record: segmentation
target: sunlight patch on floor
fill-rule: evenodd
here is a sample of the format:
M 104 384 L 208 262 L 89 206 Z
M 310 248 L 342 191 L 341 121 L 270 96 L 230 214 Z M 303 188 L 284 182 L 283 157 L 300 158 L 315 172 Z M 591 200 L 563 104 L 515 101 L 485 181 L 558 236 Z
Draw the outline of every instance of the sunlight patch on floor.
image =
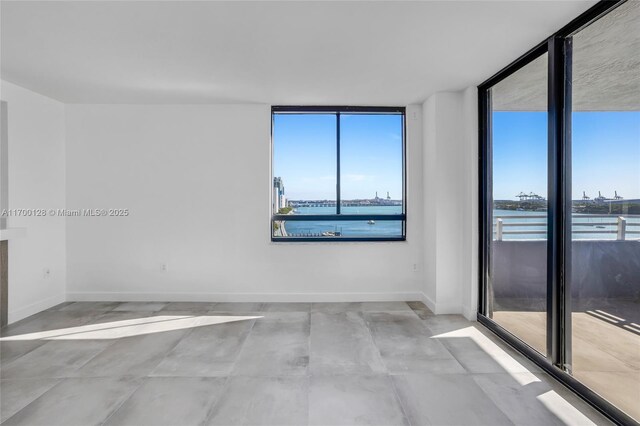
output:
M 591 420 L 563 398 L 559 394 L 551 390 L 536 397 L 540 402 L 564 424 L 595 425 Z
M 186 329 L 232 322 L 262 318 L 261 316 L 207 316 L 161 315 L 148 317 L 86 325 L 4 337 L 0 338 L 0 341 L 52 340 L 66 340 L 113 339 Z
M 520 385 L 524 386 L 534 382 L 541 382 L 538 378 L 512 357 L 489 338 L 473 326 L 469 326 L 448 332 L 432 336 L 432 338 L 442 339 L 455 338 L 465 338 L 473 340 L 477 346 L 481 349 L 517 381 Z

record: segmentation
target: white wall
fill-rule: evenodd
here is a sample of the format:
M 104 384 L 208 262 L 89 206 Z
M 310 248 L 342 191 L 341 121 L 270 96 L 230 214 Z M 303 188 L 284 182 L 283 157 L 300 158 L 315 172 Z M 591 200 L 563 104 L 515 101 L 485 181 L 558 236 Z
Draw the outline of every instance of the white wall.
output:
M 435 312 L 437 281 L 436 268 L 437 262 L 437 245 L 435 240 L 437 233 L 437 219 L 438 191 L 437 178 L 436 107 L 436 97 L 431 95 L 423 105 L 423 165 L 424 217 L 424 229 L 425 279 L 424 286 L 425 302 L 431 310 Z
M 428 306 L 438 314 L 449 313 L 462 313 L 470 319 L 475 319 L 477 296 L 477 236 L 471 235 L 476 230 L 477 190 L 477 125 L 474 87 L 462 92 L 445 92 L 432 95 L 423 105 L 424 143 L 423 152 L 424 156 L 425 232 L 425 293 Z
M 479 184 L 478 171 L 479 163 L 478 140 L 478 88 L 474 86 L 466 89 L 462 94 L 463 139 L 464 177 L 464 191 L 462 195 L 462 202 L 466 207 L 462 210 L 463 218 L 463 223 L 462 227 L 464 262 L 462 282 L 462 313 L 468 320 L 475 320 L 477 316 L 478 304 L 479 238 L 478 229 L 479 219 Z
M 2 80 L 0 98 L 7 102 L 8 116 L 9 209 L 50 209 L 65 208 L 65 105 L 59 102 L 6 82 Z M 65 243 L 65 218 L 47 216 L 43 217 L 8 217 L 7 227 L 27 227 L 26 237 L 9 241 L 9 281 L 8 314 L 10 323 L 65 301 L 66 264 Z M 51 272 L 45 277 L 45 268 Z
M 436 313 L 462 313 L 472 320 L 477 312 L 477 110 L 476 89 L 432 95 L 422 106 L 407 107 L 408 230 L 406 243 L 271 243 L 269 238 L 270 186 L 270 110 L 264 105 L 177 106 L 65 105 L 3 81 L 2 99 L 8 101 L 10 153 L 10 207 L 15 208 L 128 208 L 130 217 L 10 218 L 9 227 L 28 227 L 27 238 L 11 241 L 10 268 L 10 323 L 61 302 L 66 300 L 221 300 L 324 301 L 424 299 Z M 52 273 L 45 279 L 44 269 Z
M 10 241 L 10 323 L 63 301 L 67 300 L 240 300 L 323 301 L 424 299 L 436 313 L 462 313 L 470 319 L 475 318 L 477 298 L 477 111 L 476 89 L 432 95 L 422 106 L 407 107 L 408 230 L 406 243 L 271 243 L 269 238 L 270 186 L 270 107 L 262 105 L 178 106 L 66 105 L 3 81 L 1 98 L 9 102 L 10 208 L 128 208 L 130 217 L 10 218 L 9 227 L 28 227 L 27 238 Z M 44 269 L 52 271 L 45 279 Z
M 67 208 L 129 208 L 130 217 L 71 217 L 67 219 L 68 299 L 73 300 L 275 300 L 287 301 L 408 300 L 421 298 L 424 278 L 422 143 L 421 106 L 410 106 L 407 111 L 408 227 L 406 242 L 376 243 L 270 243 L 270 107 L 262 105 L 169 106 L 96 105 L 67 105 L 66 115 L 67 131 Z M 162 272 L 162 263 L 168 264 L 168 272 Z

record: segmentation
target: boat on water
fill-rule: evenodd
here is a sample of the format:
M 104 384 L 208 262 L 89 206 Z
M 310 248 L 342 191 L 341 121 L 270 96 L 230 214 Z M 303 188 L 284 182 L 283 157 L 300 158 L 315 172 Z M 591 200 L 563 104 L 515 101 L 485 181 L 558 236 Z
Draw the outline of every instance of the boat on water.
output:
M 375 225 L 375 221 L 373 220 L 369 220 L 367 223 L 370 225 Z

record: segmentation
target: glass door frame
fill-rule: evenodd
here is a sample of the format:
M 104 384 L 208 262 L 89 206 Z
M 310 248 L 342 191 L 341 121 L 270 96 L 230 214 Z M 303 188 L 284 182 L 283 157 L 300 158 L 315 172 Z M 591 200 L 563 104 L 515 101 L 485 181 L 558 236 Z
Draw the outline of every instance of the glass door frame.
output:
M 537 364 L 549 374 L 564 384 L 617 424 L 637 424 L 632 418 L 579 381 L 571 375 L 572 346 L 571 341 L 571 290 L 570 286 L 571 256 L 571 219 L 572 207 L 571 184 L 571 128 L 572 36 L 627 0 L 602 0 L 587 11 L 478 86 L 479 170 L 479 276 L 478 321 Z M 547 355 L 542 355 L 489 317 L 490 311 L 488 290 L 491 279 L 491 242 L 493 238 L 492 207 L 492 111 L 491 88 L 545 53 L 548 53 L 548 138 L 547 281 Z

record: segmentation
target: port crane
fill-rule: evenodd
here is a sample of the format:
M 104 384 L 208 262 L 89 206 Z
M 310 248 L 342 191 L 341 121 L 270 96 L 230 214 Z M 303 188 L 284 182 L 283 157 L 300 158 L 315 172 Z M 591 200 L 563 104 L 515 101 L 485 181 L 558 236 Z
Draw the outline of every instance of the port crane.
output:
M 516 197 L 517 198 L 522 202 L 523 201 L 541 201 L 545 200 L 545 198 L 536 194 L 532 192 L 528 193 L 530 194 L 525 194 L 524 192 L 520 192 Z
M 594 198 L 594 201 L 599 202 L 603 202 L 609 200 L 606 197 L 602 196 L 600 191 L 598 191 L 598 197 Z

